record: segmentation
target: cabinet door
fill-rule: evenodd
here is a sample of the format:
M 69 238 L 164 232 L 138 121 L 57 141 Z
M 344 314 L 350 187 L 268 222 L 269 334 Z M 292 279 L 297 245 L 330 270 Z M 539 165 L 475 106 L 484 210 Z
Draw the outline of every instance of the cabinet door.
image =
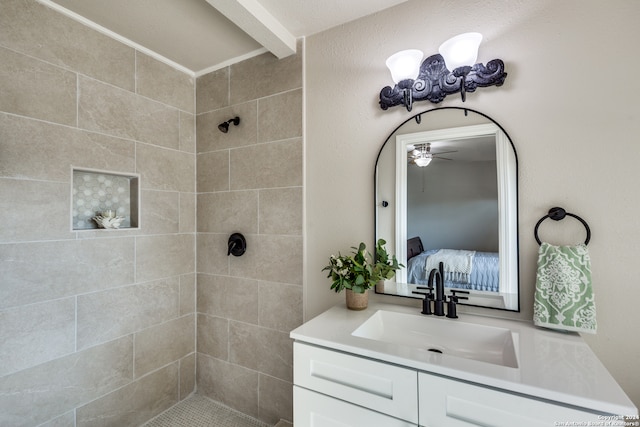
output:
M 588 422 L 598 422 L 597 414 L 579 410 L 497 390 L 428 374 L 419 373 L 419 425 L 429 427 L 468 427 L 472 426 L 495 427 L 548 427 L 568 422 L 575 423 L 569 425 L 589 425 Z
M 294 386 L 294 427 L 301 427 L 416 427 L 416 425 L 336 399 L 296 386 Z
M 296 342 L 294 346 L 294 384 L 361 406 L 417 424 L 418 420 L 417 375 L 416 371 L 339 352 Z

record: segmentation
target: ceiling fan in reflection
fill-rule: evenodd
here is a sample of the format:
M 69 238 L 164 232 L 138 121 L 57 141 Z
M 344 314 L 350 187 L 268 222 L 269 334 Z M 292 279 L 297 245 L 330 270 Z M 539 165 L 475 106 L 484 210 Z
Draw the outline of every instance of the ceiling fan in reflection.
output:
M 440 156 L 443 154 L 454 153 L 458 151 L 447 151 L 436 153 L 431 153 L 431 143 L 425 143 L 423 144 L 416 144 L 407 146 L 408 156 L 408 164 L 414 164 L 419 167 L 425 167 L 430 164 L 433 159 L 448 160 L 452 160 L 452 159 Z

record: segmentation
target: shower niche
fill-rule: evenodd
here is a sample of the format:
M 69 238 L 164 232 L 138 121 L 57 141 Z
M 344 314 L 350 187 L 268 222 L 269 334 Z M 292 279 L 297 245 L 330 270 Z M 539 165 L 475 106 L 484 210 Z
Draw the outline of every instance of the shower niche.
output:
M 140 209 L 139 175 L 73 167 L 72 172 L 71 219 L 72 231 L 92 230 L 135 229 L 139 229 Z M 115 221 L 118 226 L 113 228 L 102 228 L 94 218 L 99 220 L 110 216 L 112 221 L 100 221 L 104 223 Z

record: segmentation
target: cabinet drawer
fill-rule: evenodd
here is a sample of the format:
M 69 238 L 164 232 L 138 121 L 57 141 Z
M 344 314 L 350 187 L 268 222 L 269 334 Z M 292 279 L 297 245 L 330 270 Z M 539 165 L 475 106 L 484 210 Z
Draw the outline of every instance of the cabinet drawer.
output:
M 294 386 L 294 427 L 376 427 L 380 426 L 389 427 L 415 427 L 416 425 L 394 418 L 330 397 L 296 386 Z
M 294 384 L 349 402 L 418 424 L 417 382 L 417 371 L 411 370 L 321 348 L 294 342 Z
M 421 426 L 436 427 L 464 427 L 475 426 L 508 427 L 547 427 L 557 425 L 562 422 L 572 421 L 579 425 L 587 425 L 589 421 L 598 421 L 598 415 L 538 400 L 482 387 L 446 378 L 420 373 L 419 378 L 419 413 Z

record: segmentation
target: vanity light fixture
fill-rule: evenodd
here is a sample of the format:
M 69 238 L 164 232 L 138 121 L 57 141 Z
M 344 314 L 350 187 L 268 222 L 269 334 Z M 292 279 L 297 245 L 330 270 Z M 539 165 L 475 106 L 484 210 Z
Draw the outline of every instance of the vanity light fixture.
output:
M 227 133 L 229 129 L 229 126 L 232 122 L 236 127 L 240 122 L 240 118 L 237 116 L 225 122 L 221 123 L 218 127 L 219 130 L 224 133 Z
M 397 105 L 404 105 L 407 110 L 411 111 L 413 102 L 427 100 L 439 104 L 447 95 L 460 92 L 463 103 L 466 99 L 466 92 L 474 92 L 477 87 L 501 86 L 506 78 L 507 74 L 504 70 L 504 62 L 500 59 L 494 59 L 488 62 L 486 66 L 481 63 L 475 64 L 482 35 L 478 33 L 466 33 L 454 37 L 444 42 L 439 49 L 440 53 L 432 55 L 425 59 L 419 67 L 411 72 L 405 70 L 400 72 L 400 63 L 404 67 L 409 61 L 405 58 L 401 61 L 396 57 L 406 58 L 407 52 L 413 51 L 402 51 L 393 55 L 386 61 L 395 82 L 395 87 L 385 86 L 380 93 L 380 106 L 384 110 Z

